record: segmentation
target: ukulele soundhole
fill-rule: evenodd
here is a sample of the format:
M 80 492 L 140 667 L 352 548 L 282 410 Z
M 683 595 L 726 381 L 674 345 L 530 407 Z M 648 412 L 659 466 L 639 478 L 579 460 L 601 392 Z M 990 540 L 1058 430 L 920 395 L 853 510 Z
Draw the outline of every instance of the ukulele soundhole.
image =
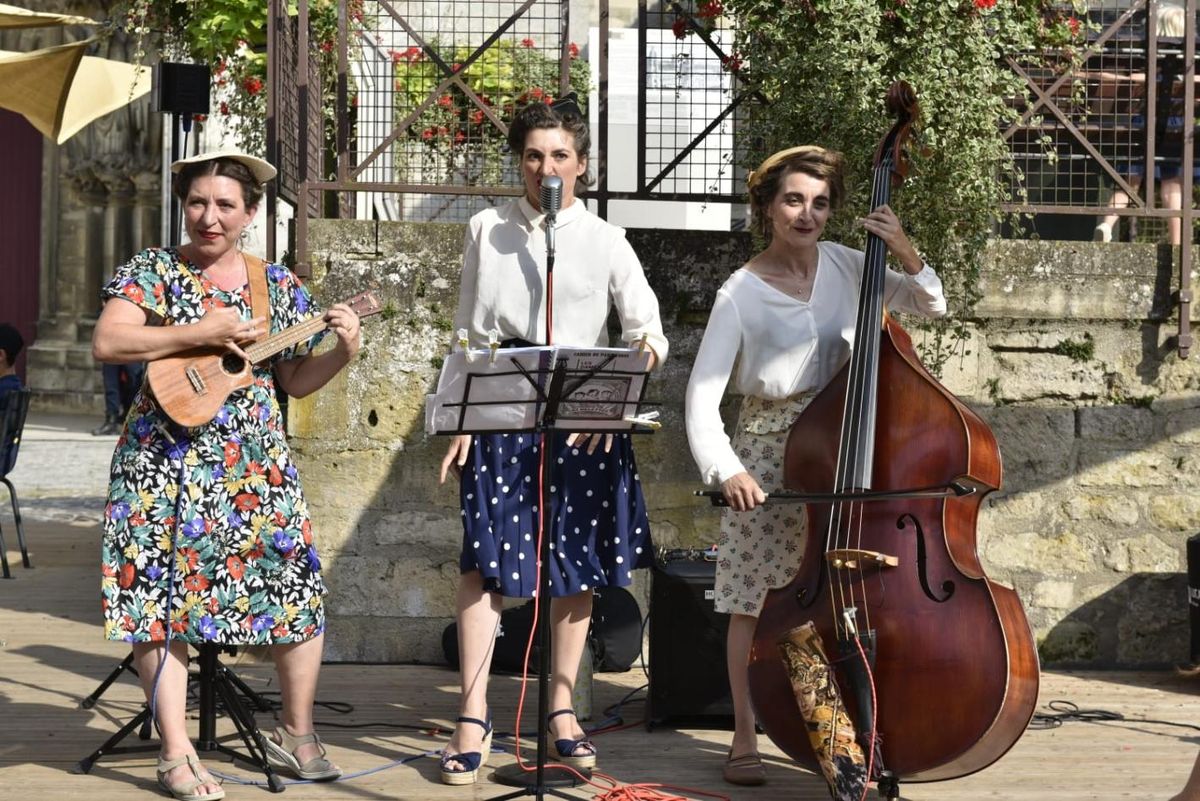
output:
M 235 375 L 239 374 L 243 371 L 245 364 L 245 360 L 233 353 L 225 353 L 222 357 L 221 363 L 223 371 L 230 375 Z

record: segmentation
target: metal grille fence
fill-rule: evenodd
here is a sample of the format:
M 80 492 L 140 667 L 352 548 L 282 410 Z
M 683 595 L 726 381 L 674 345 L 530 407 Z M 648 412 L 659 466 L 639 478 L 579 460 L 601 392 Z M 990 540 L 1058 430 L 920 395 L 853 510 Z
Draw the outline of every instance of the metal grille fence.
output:
M 734 135 L 739 105 L 749 96 L 737 77 L 742 63 L 733 48 L 733 30 L 713 26 L 721 5 L 713 0 L 684 0 L 653 7 L 640 0 L 639 153 L 637 196 L 703 199 L 737 199 L 742 193 L 739 144 Z
M 1142 238 L 1160 238 L 1167 219 L 1184 215 L 1177 202 L 1170 206 L 1158 200 L 1159 190 L 1182 174 L 1191 184 L 1190 126 L 1182 121 L 1194 118 L 1191 80 L 1194 45 L 1189 45 L 1183 28 L 1194 29 L 1194 0 L 1186 3 L 1107 0 L 1090 4 L 1087 17 L 1077 22 L 1087 26 L 1087 49 L 1073 61 L 1042 53 L 1009 60 L 1012 67 L 1028 81 L 1035 103 L 1023 109 L 1021 122 L 1006 131 L 1018 169 L 1012 187 L 1014 202 L 1006 208 L 1048 214 L 1115 215 L 1128 218 L 1129 225 L 1117 227 L 1117 236 L 1138 237 L 1136 219 L 1147 221 Z M 1017 175 L 1023 175 L 1027 195 L 1021 198 Z M 1101 229 L 1096 236 L 1103 238 L 1109 233 Z

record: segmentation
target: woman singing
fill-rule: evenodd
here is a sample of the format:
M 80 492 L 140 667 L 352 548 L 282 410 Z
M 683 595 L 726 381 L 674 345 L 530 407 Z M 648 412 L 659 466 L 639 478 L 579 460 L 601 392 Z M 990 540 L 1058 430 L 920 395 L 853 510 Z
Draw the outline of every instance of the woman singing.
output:
M 668 355 L 656 299 L 622 230 L 593 216 L 575 194 L 577 184 L 586 185 L 589 128 L 572 99 L 551 106 L 535 103 L 520 110 L 509 129 L 509 145 L 520 163 L 525 196 L 477 215 L 469 223 L 455 327 L 468 329 L 471 345 L 481 348 L 494 328 L 507 345 L 544 344 L 546 312 L 546 250 L 540 192 L 542 179 L 557 175 L 563 182 L 561 210 L 557 213 L 552 344 L 593 347 L 608 344 L 606 323 L 611 307 L 616 309 L 626 344 L 646 337 L 654 364 Z M 464 535 L 457 605 L 462 691 L 456 729 L 442 757 L 441 777 L 448 784 L 473 784 L 488 755 L 491 731 L 486 692 L 502 597 L 530 597 L 538 587 L 536 543 L 539 529 L 537 446 L 532 434 L 455 436 L 442 463 L 441 480 L 452 470 L 460 473 Z M 572 692 L 590 621 L 593 589 L 629 584 L 632 570 L 649 565 L 652 557 L 647 516 L 629 436 L 573 434 L 552 437 L 557 482 L 546 490 L 549 497 L 553 639 L 549 721 L 552 757 L 576 767 L 594 767 L 597 751 L 573 717 Z
M 722 516 L 716 577 L 716 610 L 731 615 L 727 643 L 727 657 L 736 728 L 723 776 L 731 784 L 756 785 L 766 780 L 759 754 L 748 681 L 748 662 L 756 621 L 768 590 L 786 584 L 798 569 L 806 520 L 802 507 L 763 505 L 766 493 L 780 489 L 787 433 L 798 415 L 850 358 L 864 253 L 821 239 L 824 228 L 844 196 L 841 154 L 818 147 L 803 145 L 770 155 L 748 178 L 749 200 L 755 224 L 768 246 L 730 276 L 718 291 L 692 371 L 686 397 L 686 425 L 692 453 L 705 483 L 718 485 L 730 507 Z M 884 300 L 890 309 L 933 317 L 946 313 L 940 279 L 920 258 L 890 207 L 880 206 L 860 221 L 865 230 L 881 238 L 904 272 L 887 272 Z M 731 377 L 743 401 L 732 442 L 724 429 L 718 407 Z

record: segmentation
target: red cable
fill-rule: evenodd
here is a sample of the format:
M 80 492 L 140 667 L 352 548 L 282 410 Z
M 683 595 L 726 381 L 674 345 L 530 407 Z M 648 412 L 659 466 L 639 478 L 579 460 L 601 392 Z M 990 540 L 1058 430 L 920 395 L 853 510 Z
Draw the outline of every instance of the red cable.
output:
M 624 784 L 613 777 L 593 771 L 591 776 L 604 784 L 586 778 L 574 768 L 562 763 L 547 763 L 543 769 L 565 770 L 574 774 L 579 781 L 600 791 L 594 801 L 689 801 L 685 796 L 666 794 L 658 789 L 677 790 L 697 796 L 729 801 L 729 796 L 686 787 L 654 783 Z M 538 467 L 538 502 L 539 522 L 536 549 L 536 585 L 539 591 L 534 593 L 534 622 L 539 620 L 541 599 L 542 571 L 549 568 L 541 562 L 543 538 L 547 527 L 544 516 L 548 514 L 544 479 L 549 437 L 543 432 L 540 437 Z M 528 668 L 533 642 L 539 627 L 535 624 L 531 629 L 526 646 L 514 732 L 514 751 L 519 768 L 525 772 L 536 771 L 536 766 L 527 765 L 521 757 L 520 742 L 521 723 L 528 686 Z M 547 270 L 547 299 L 546 344 L 550 346 L 552 338 L 553 271 Z M 605 728 L 602 732 L 616 731 L 637 725 L 637 723 Z
M 870 735 L 868 742 L 868 753 L 866 779 L 863 792 L 860 801 L 864 801 L 870 786 L 877 731 L 877 700 L 873 676 L 868 660 L 859 637 L 855 636 L 855 642 L 862 660 L 867 676 L 868 685 L 871 691 L 872 716 L 872 723 Z

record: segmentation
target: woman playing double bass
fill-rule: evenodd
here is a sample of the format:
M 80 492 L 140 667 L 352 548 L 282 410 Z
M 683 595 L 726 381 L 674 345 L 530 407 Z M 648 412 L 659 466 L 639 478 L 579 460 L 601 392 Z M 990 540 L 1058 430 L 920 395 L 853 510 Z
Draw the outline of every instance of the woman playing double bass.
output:
M 814 145 L 785 149 L 767 158 L 748 178 L 749 199 L 755 224 L 768 246 L 732 275 L 718 291 L 688 384 L 685 419 L 692 453 L 705 483 L 718 486 L 729 506 L 722 519 L 716 575 L 716 610 L 731 615 L 726 646 L 736 731 L 723 773 L 726 782 L 744 785 L 763 784 L 766 775 L 758 753 L 747 668 L 756 622 L 768 590 L 786 584 L 799 568 L 806 523 L 804 510 L 797 506 L 762 506 L 766 494 L 782 488 L 784 454 L 788 433 L 797 416 L 848 360 L 853 343 L 864 253 L 821 238 L 826 225 L 844 197 L 841 154 Z M 916 252 L 891 208 L 881 205 L 858 222 L 882 240 L 903 271 L 887 271 L 883 300 L 889 309 L 937 318 L 947 311 L 940 279 Z M 732 442 L 725 431 L 718 407 L 731 377 L 743 401 Z

